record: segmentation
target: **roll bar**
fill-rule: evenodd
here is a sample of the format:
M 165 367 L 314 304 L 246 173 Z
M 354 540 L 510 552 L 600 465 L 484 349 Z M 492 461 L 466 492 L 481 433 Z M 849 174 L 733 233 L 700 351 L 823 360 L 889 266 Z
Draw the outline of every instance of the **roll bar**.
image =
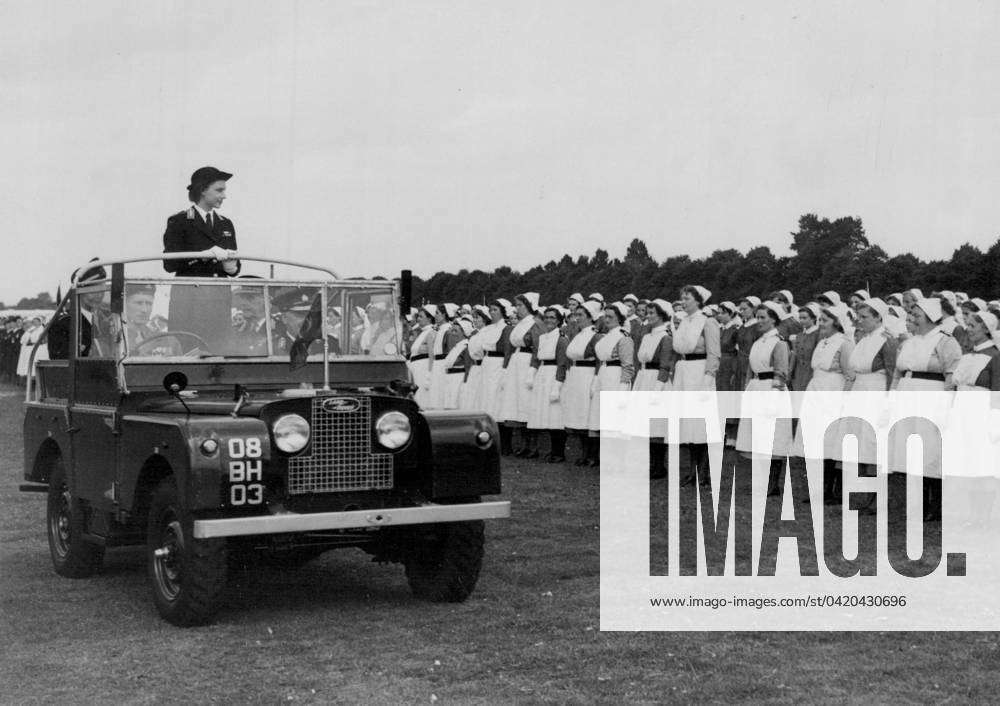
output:
M 188 252 L 160 253 L 156 255 L 119 259 L 98 260 L 86 263 L 76 271 L 81 272 L 98 267 L 141 262 L 151 262 L 169 260 L 202 260 L 207 259 L 202 252 Z M 287 260 L 237 253 L 233 259 L 291 266 L 323 272 L 335 279 L 341 278 L 334 270 L 312 264 Z

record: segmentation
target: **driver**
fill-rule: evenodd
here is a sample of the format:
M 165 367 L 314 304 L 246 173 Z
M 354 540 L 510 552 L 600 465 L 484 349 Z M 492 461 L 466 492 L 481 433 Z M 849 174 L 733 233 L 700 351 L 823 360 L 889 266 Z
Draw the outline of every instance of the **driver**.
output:
M 155 286 L 151 284 L 137 284 L 126 287 L 124 318 L 124 330 L 128 350 L 131 354 L 156 355 L 182 355 L 182 350 L 178 340 L 157 329 L 151 322 L 155 291 Z M 155 347 L 140 348 L 145 341 L 158 337 Z

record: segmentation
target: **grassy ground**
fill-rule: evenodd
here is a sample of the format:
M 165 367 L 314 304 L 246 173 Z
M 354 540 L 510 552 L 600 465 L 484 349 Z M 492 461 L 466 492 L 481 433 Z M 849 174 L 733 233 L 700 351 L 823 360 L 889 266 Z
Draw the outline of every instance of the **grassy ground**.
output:
M 21 403 L 11 388 L 2 388 L 0 398 L 0 700 L 5 703 L 164 702 L 226 703 L 431 702 L 603 702 L 864 701 L 957 702 L 994 700 L 1000 672 L 1000 641 L 995 634 L 694 633 L 618 634 L 598 631 L 598 471 L 518 461 L 505 464 L 505 496 L 515 502 L 513 519 L 489 523 L 487 556 L 478 588 L 469 601 L 459 605 L 426 604 L 411 598 L 401 567 L 373 564 L 360 551 L 332 552 L 296 571 L 270 569 L 237 579 L 214 626 L 182 630 L 161 622 L 150 602 L 140 553 L 133 549 L 109 551 L 102 575 L 81 581 L 58 578 L 51 569 L 45 537 L 43 496 L 16 492 L 21 476 Z

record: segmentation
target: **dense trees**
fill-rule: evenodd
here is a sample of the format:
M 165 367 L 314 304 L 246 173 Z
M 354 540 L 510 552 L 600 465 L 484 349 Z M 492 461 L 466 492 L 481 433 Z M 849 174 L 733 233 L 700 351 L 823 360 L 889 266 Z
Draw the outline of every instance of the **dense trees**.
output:
M 633 239 L 621 260 L 612 257 L 606 250 L 598 249 L 592 256 L 580 255 L 574 259 L 570 254 L 520 273 L 504 265 L 491 272 L 461 270 L 455 274 L 439 272 L 427 280 L 414 277 L 414 301 L 478 303 L 527 291 L 539 291 L 543 302 L 562 302 L 573 292 L 589 293 L 598 291 L 610 298 L 620 298 L 630 291 L 639 295 L 675 298 L 679 287 L 690 282 L 703 284 L 713 291 L 714 302 L 752 294 L 765 294 L 776 288 L 790 288 L 799 298 L 812 297 L 819 292 L 831 289 L 844 293 L 868 286 L 879 296 L 915 286 L 924 290 L 951 289 L 989 298 L 1000 297 L 1000 239 L 986 253 L 967 243 L 957 248 L 949 261 L 924 262 L 908 252 L 891 257 L 879 246 L 869 241 L 860 218 L 844 217 L 831 221 L 811 213 L 800 217 L 797 231 L 791 234 L 791 257 L 776 257 L 768 247 L 753 247 L 744 254 L 735 249 L 717 250 L 705 258 L 692 260 L 688 255 L 674 255 L 657 264 L 642 239 Z

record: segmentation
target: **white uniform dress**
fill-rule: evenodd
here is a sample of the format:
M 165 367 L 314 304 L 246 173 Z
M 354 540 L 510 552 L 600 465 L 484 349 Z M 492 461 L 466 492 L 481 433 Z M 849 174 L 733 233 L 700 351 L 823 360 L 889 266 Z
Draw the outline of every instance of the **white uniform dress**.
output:
M 941 392 L 945 390 L 945 375 L 954 371 L 962 354 L 958 342 L 936 326 L 926 334 L 913 336 L 905 341 L 900 349 L 896 364 L 896 392 Z M 906 446 L 909 433 L 915 433 L 920 418 L 929 420 L 944 431 L 950 406 L 943 395 L 896 395 L 894 399 L 896 407 L 892 416 L 897 422 L 893 424 L 894 437 L 890 440 L 889 471 L 906 472 Z M 923 473 L 929 477 L 941 477 L 941 454 L 934 452 L 933 447 L 923 451 Z
M 790 454 L 792 446 L 791 416 L 792 412 L 790 395 L 787 390 L 780 390 L 773 388 L 777 378 L 787 380 L 788 368 L 788 347 L 781 339 L 776 329 L 772 328 L 755 341 L 749 352 L 749 364 L 751 377 L 747 384 L 745 393 L 764 392 L 768 395 L 744 396 L 735 448 L 739 451 L 757 456 L 783 457 Z M 751 426 L 755 427 L 751 435 Z
M 484 409 L 479 404 L 478 400 L 481 384 L 481 379 L 485 357 L 485 350 L 483 346 L 483 329 L 475 332 L 468 340 L 467 349 L 473 364 L 465 381 L 461 386 L 458 401 L 458 408 L 468 410 L 479 410 Z
M 594 360 L 585 360 L 587 349 L 596 334 L 594 326 L 588 326 L 578 333 L 570 340 L 566 351 L 567 357 L 572 363 L 567 372 L 566 379 L 562 389 L 561 401 L 564 426 L 568 429 L 579 430 L 587 430 L 589 424 L 591 400 L 591 387 L 596 371 Z
M 714 376 L 706 374 L 708 370 L 717 371 L 721 358 L 719 325 L 698 310 L 682 319 L 676 328 L 673 338 L 673 347 L 679 358 L 675 363 L 672 389 L 676 391 L 699 391 L 714 392 L 716 388 Z M 682 418 L 679 428 L 679 443 L 718 443 L 722 441 L 722 430 L 719 425 L 695 420 L 686 423 Z
M 557 385 L 562 385 L 556 380 L 560 372 L 557 352 L 561 336 L 561 331 L 557 328 L 541 335 L 537 343 L 536 357 L 540 363 L 534 374 L 531 403 L 527 425 L 529 429 L 564 429 L 562 406 L 559 400 L 552 402 L 549 395 Z
M 793 455 L 807 458 L 834 459 L 834 442 L 826 443 L 826 429 L 839 418 L 843 400 L 843 394 L 833 395 L 829 393 L 843 393 L 848 383 L 845 371 L 855 345 L 842 333 L 837 332 L 818 341 L 811 358 L 812 376 L 802 396 L 799 415 L 800 423 L 794 439 Z M 804 448 L 803 429 L 809 429 L 809 449 Z
M 531 399 L 531 392 L 524 383 L 531 370 L 531 351 L 525 348 L 527 335 L 536 324 L 534 317 L 529 314 L 514 326 L 510 334 L 510 344 L 516 348 L 508 362 L 504 379 L 499 421 L 527 423 Z
M 669 339 L 662 345 L 670 345 L 668 325 L 665 321 L 651 330 L 642 337 L 636 355 L 637 362 L 633 390 L 639 392 L 655 392 L 672 388 L 670 382 L 660 382 L 660 363 L 657 354 L 664 339 Z M 629 422 L 630 433 L 638 437 L 643 437 L 648 433 L 653 439 L 661 439 L 667 436 L 667 419 L 655 419 L 649 423 L 646 408 L 636 405 L 636 418 Z
M 961 356 L 952 375 L 952 382 L 956 387 L 944 436 L 944 471 L 949 477 L 982 478 L 1000 478 L 1000 443 L 991 439 L 996 436 L 996 429 L 1000 428 L 1000 410 L 991 409 L 991 396 L 995 393 L 989 387 L 978 383 L 981 374 L 1000 357 L 1000 352 L 992 340 L 988 340 L 975 346 L 971 352 Z M 996 372 L 988 377 L 996 388 Z
M 601 404 L 600 393 L 614 391 L 630 391 L 634 372 L 634 345 L 631 339 L 622 328 L 616 327 L 596 341 L 594 348 L 600 367 L 597 373 L 596 383 L 592 387 L 594 392 L 591 402 L 588 430 L 596 432 L 601 431 L 616 433 L 626 431 L 626 421 L 623 414 L 613 416 L 610 426 L 601 429 Z
M 480 343 L 484 355 L 478 382 L 478 386 L 474 394 L 474 403 L 472 408 L 484 411 L 491 415 L 496 421 L 500 421 L 502 397 L 501 386 L 505 376 L 503 365 L 504 354 L 500 347 L 500 341 L 506 325 L 502 321 L 489 324 L 481 330 Z
M 885 394 L 888 389 L 891 370 L 895 363 L 893 338 L 882 326 L 863 336 L 855 343 L 844 371 L 850 383 L 849 392 L 881 393 Z M 837 441 L 832 441 L 829 458 L 845 462 L 864 464 L 877 464 L 877 436 L 885 432 L 878 425 L 886 420 L 881 409 L 872 408 L 872 394 L 862 396 L 849 394 L 844 396 L 841 417 L 845 419 L 855 417 L 869 421 L 876 430 L 876 437 L 857 438 L 852 434 L 848 434 L 846 424 L 841 424 L 841 429 L 830 435 Z M 847 454 L 843 453 L 846 444 Z
M 444 392 L 442 404 L 442 409 L 458 409 L 461 390 L 465 382 L 466 372 L 461 355 L 468 349 L 468 340 L 463 338 L 452 349 L 445 357 L 444 362 L 445 373 L 444 386 Z
M 408 364 L 414 384 L 418 386 L 414 399 L 421 408 L 427 409 L 430 402 L 430 394 L 431 374 L 428 341 L 434 333 L 433 327 L 428 325 L 419 332 L 411 347 L 411 354 Z
M 445 362 L 446 354 L 444 346 L 450 327 L 450 323 L 445 323 L 438 326 L 433 343 L 433 359 L 431 367 L 429 409 L 441 409 L 446 408 L 446 399 L 448 394 L 447 375 Z

